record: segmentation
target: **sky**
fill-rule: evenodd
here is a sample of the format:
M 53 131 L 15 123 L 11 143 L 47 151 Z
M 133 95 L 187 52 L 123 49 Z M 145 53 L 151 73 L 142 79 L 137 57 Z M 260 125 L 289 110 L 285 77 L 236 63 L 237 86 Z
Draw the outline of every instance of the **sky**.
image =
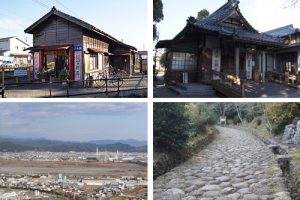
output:
M 0 103 L 0 137 L 5 136 L 21 138 L 42 138 L 55 140 L 72 141 L 79 141 L 83 142 L 93 140 L 114 139 L 112 140 L 134 139 L 147 141 L 147 103 Z
M 300 22 L 299 18 L 300 14 L 300 5 L 293 7 L 287 8 L 289 0 L 240 0 L 239 6 L 241 11 L 243 15 L 252 26 L 257 30 L 262 32 L 294 23 L 294 27 L 300 28 Z M 163 0 L 164 8 L 164 20 L 158 24 L 160 39 L 161 40 L 174 38 L 186 25 L 186 19 L 190 16 L 196 17 L 198 12 L 203 9 L 207 9 L 211 14 L 215 11 L 228 1 L 226 0 L 213 0 L 209 1 L 205 0 Z
M 54 6 L 59 10 L 78 18 L 89 23 L 103 31 L 126 43 L 134 46 L 140 50 L 143 50 L 143 46 L 146 45 L 147 37 L 147 0 L 87 0 L 81 1 L 75 0 L 12 0 L 6 1 L 2 0 L 0 11 L 0 38 L 13 36 L 17 36 L 24 40 L 26 39 L 24 30 L 51 10 L 52 6 Z M 27 42 L 32 46 L 32 35 L 28 34 L 27 37 Z

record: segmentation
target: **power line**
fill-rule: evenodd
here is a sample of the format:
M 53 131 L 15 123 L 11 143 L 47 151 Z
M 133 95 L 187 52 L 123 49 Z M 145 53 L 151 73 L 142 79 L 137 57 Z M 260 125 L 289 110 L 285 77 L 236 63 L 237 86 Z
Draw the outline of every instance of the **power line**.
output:
M 54 1 L 70 12 L 79 17 L 80 17 L 77 13 L 70 9 L 58 0 L 52 0 Z
M 43 3 L 38 0 L 31 0 L 34 2 L 47 9 L 51 9 L 52 8 L 47 5 Z
M 26 19 L 31 21 L 35 20 L 34 19 L 26 15 L 24 16 L 23 14 L 22 17 L 19 15 L 18 15 L 14 12 L 8 12 L 8 10 L 4 10 L 0 9 L 0 15 L 5 17 L 14 18 L 21 19 L 19 18 Z

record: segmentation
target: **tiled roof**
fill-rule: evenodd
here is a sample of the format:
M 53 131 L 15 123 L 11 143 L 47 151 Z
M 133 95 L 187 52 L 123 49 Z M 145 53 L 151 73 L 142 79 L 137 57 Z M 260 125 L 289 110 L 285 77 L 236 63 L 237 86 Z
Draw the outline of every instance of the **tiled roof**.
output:
M 300 32 L 300 30 L 298 28 L 294 28 L 292 24 L 290 25 L 289 25 L 278 28 L 265 32 L 267 34 L 269 34 L 275 36 L 283 37 L 291 34 L 298 33 Z
M 240 11 L 238 5 L 240 1 L 234 0 L 227 0 L 229 1 L 216 11 L 207 17 L 202 20 L 194 22 L 192 25 L 196 27 L 201 30 L 206 30 L 214 32 L 223 35 L 228 36 L 232 36 L 235 40 L 250 41 L 266 44 L 282 46 L 284 44 L 281 38 L 268 34 L 264 33 L 260 33 L 251 26 L 243 16 Z M 239 19 L 244 25 L 241 27 L 223 23 L 221 22 L 233 16 Z
M 200 32 L 217 34 L 230 37 L 236 41 L 245 42 L 263 45 L 280 47 L 284 46 L 284 42 L 282 38 L 265 33 L 261 33 L 252 27 L 248 21 L 244 17 L 240 11 L 239 6 L 239 0 L 228 0 L 228 2 L 226 3 L 213 13 L 207 17 L 201 20 L 197 20 L 194 18 L 190 18 L 186 21 L 188 22 L 186 26 L 172 41 L 178 41 L 184 38 L 184 35 L 195 28 Z M 241 26 L 227 23 L 225 21 L 232 18 L 241 22 Z M 159 41 L 156 48 L 161 48 L 168 45 L 171 41 Z

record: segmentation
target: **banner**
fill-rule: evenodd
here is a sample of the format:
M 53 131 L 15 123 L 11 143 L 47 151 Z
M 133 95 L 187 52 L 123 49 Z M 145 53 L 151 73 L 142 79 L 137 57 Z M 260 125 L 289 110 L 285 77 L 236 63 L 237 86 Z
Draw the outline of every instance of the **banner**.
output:
M 79 81 L 83 79 L 82 75 L 83 71 L 82 70 L 83 60 L 82 53 L 83 55 L 83 50 L 82 46 L 74 46 L 74 58 L 75 62 L 74 65 L 75 81 Z
M 34 71 L 33 69 L 34 73 L 34 79 L 38 79 L 39 67 L 40 63 L 39 52 L 34 52 Z

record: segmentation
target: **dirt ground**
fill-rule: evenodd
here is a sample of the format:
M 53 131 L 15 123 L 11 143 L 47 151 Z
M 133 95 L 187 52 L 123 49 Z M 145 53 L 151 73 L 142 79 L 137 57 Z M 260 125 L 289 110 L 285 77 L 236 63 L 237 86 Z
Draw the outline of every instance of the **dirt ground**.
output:
M 136 164 L 122 163 L 110 163 L 88 162 L 84 162 L 52 161 L 41 161 L 43 162 L 35 161 L 31 161 L 9 160 L 0 160 L 0 173 L 6 173 L 29 174 L 33 173 L 38 174 L 57 174 L 62 173 L 68 175 L 81 176 L 113 176 L 138 176 L 147 177 L 147 166 L 140 165 Z

